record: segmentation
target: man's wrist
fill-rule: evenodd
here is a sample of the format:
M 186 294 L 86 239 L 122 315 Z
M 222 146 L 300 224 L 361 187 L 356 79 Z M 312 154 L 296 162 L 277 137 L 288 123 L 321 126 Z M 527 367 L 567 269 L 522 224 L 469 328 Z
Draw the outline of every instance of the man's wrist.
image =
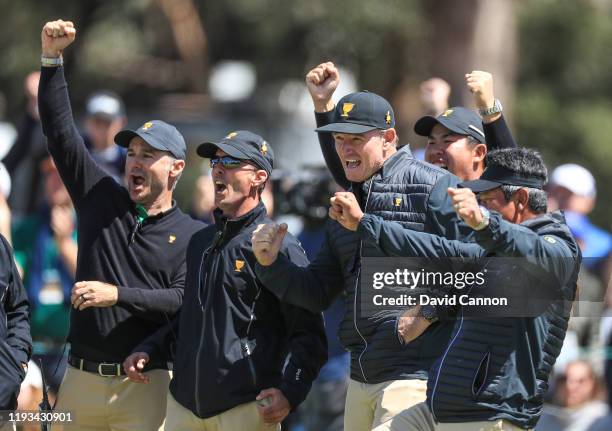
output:
M 57 55 L 47 54 L 49 53 L 43 53 L 41 57 L 41 65 L 44 67 L 55 67 L 62 66 L 63 64 L 63 57 L 61 53 Z
M 330 112 L 331 111 L 335 108 L 335 104 L 330 100 L 326 101 L 328 102 L 317 101 L 313 101 L 315 112 L 318 113 Z

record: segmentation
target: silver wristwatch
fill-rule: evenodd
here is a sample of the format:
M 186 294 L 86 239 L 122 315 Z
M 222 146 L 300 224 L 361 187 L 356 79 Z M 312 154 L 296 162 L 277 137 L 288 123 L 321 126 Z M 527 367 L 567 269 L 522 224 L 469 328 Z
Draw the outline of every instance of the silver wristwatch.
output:
M 484 109 L 479 109 L 479 114 L 483 117 L 493 115 L 499 113 L 501 113 L 503 109 L 502 105 L 499 99 L 495 99 L 492 107 Z
M 482 221 L 475 227 L 473 229 L 477 231 L 479 231 L 485 228 L 489 225 L 490 218 L 490 214 L 489 210 L 485 207 L 479 204 L 479 208 L 483 217 Z

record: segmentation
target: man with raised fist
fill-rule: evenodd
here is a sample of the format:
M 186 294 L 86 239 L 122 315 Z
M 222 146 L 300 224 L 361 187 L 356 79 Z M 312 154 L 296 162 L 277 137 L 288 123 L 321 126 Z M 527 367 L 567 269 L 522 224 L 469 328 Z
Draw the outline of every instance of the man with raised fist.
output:
M 258 260 L 257 273 L 263 284 L 281 300 L 302 306 L 312 311 L 322 311 L 344 292 L 347 310 L 339 329 L 340 340 L 351 355 L 351 373 L 347 394 L 344 429 L 362 431 L 388 425 L 397 413 L 425 399 L 427 372 L 433 360 L 442 354 L 442 347 L 449 339 L 451 326 L 437 322 L 419 341 L 404 346 L 397 330 L 399 316 L 388 314 L 381 318 L 375 318 L 376 311 L 361 304 L 360 279 L 361 257 L 382 256 L 375 246 L 360 242 L 355 234 L 345 229 L 337 222 L 331 221 L 326 225 L 325 241 L 315 260 L 306 268 L 298 268 L 277 253 L 285 229 L 275 225 L 263 226 L 253 237 L 253 249 Z M 332 63 L 323 63 L 309 72 L 305 78 L 317 112 L 319 138 L 328 166 L 341 186 L 354 192 L 361 208 L 366 212 L 399 221 L 405 227 L 429 232 L 453 238 L 461 237 L 468 228 L 456 219 L 446 189 L 457 184 L 458 179 L 444 170 L 413 158 L 408 147 L 399 148 L 393 109 L 385 99 L 373 93 L 363 91 L 344 96 L 335 108 L 330 99 L 339 81 L 337 69 Z
M 76 209 L 78 221 L 78 254 L 75 283 L 71 293 L 72 308 L 68 341 L 72 344 L 67 369 L 58 394 L 56 410 L 74 412 L 74 422 L 53 426 L 82 430 L 113 430 L 134 429 L 155 431 L 162 428 L 166 409 L 166 394 L 170 376 L 166 362 L 152 363 L 145 370 L 152 383 L 147 386 L 137 385 L 127 379 L 121 365 L 123 360 L 140 341 L 165 324 L 181 305 L 185 275 L 185 250 L 192 235 L 205 226 L 181 212 L 173 198 L 173 190 L 185 166 L 186 148 L 184 139 L 175 127 L 158 120 L 149 121 L 136 130 L 123 130 L 114 137 L 116 144 L 128 148 L 125 170 L 127 188 L 120 185 L 93 160 L 74 124 L 63 66 L 63 52 L 75 39 L 76 31 L 73 22 L 58 20 L 44 24 L 42 35 L 41 75 L 39 89 L 39 112 L 49 150 Z

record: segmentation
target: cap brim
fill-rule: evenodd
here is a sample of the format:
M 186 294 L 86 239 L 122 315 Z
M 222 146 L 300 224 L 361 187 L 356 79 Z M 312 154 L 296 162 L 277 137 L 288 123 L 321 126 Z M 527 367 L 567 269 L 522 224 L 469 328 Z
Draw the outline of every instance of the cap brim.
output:
M 487 180 L 477 179 L 478 180 L 467 181 L 459 183 L 459 187 L 465 188 L 469 188 L 471 190 L 475 193 L 483 192 L 497 188 L 503 184 L 496 182 Z
M 457 134 L 466 135 L 470 134 L 458 127 L 449 120 L 442 116 L 438 118 L 431 116 L 426 116 L 421 118 L 415 123 L 414 130 L 418 135 L 427 137 L 430 136 L 432 130 L 436 124 L 440 124 L 445 127 L 452 132 Z
M 421 136 L 426 136 L 426 137 L 430 135 L 431 131 L 436 124 L 438 124 L 438 120 L 432 116 L 423 116 L 415 123 L 414 128 L 415 133 Z
M 127 148 L 128 146 L 130 141 L 135 137 L 141 137 L 139 134 L 134 131 L 130 130 L 122 130 L 116 134 L 114 138 L 114 142 L 118 145 Z
M 332 123 L 325 126 L 320 127 L 314 130 L 317 132 L 333 132 L 337 133 L 360 134 L 365 133 L 378 128 L 370 125 L 364 125 L 352 123 Z
M 122 130 L 115 135 L 114 140 L 116 144 L 123 147 L 128 148 L 129 144 L 133 138 L 138 137 L 144 140 L 147 144 L 156 149 L 161 151 L 173 153 L 165 147 L 159 144 L 153 140 L 149 136 L 145 134 L 141 134 L 136 131 L 130 130 Z
M 210 142 L 206 142 L 199 145 L 196 151 L 198 155 L 204 158 L 210 158 L 214 157 L 216 152 L 218 149 L 223 151 L 230 156 L 238 159 L 245 160 L 251 159 L 241 151 L 229 144 L 223 142 L 217 143 Z

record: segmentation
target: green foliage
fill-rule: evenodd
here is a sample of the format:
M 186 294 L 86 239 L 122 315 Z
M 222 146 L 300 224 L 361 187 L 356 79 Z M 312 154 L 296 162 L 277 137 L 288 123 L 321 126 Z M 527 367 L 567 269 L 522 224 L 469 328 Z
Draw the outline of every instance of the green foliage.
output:
M 606 3 L 581 0 L 542 0 L 525 3 L 520 15 L 520 58 L 515 115 L 518 139 L 521 145 L 532 146 L 541 150 L 550 168 L 562 163 L 574 162 L 584 165 L 595 175 L 599 191 L 598 202 L 593 218 L 600 225 L 610 229 L 609 215 L 612 211 L 612 202 L 605 192 L 612 184 L 612 174 L 609 167 L 612 163 L 612 100 L 612 58 L 609 54 L 612 37 L 612 22 L 610 9 L 603 7 Z

